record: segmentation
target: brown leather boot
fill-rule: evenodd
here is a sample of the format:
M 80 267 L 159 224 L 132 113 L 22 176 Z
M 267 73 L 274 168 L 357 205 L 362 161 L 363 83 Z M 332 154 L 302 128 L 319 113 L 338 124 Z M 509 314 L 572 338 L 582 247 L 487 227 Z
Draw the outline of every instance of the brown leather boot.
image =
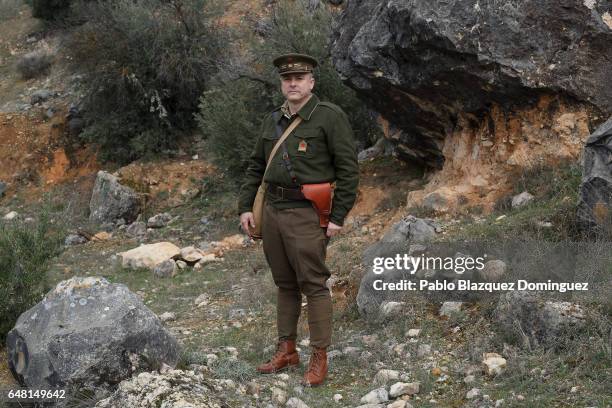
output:
M 313 350 L 310 359 L 308 368 L 304 376 L 303 383 L 306 386 L 315 386 L 319 385 L 324 382 L 328 369 L 327 356 L 326 352 L 326 348 L 313 347 Z
M 299 365 L 299 356 L 296 349 L 294 340 L 283 340 L 278 342 L 276 352 L 272 358 L 265 363 L 258 366 L 256 371 L 266 374 L 273 373 L 289 367 Z

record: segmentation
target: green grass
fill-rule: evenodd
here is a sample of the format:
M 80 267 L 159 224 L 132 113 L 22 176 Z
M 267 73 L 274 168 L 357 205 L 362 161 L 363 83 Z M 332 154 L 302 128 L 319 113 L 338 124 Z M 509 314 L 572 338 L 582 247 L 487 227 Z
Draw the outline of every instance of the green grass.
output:
M 517 178 L 510 194 L 500 199 L 495 207 L 495 211 L 487 216 L 480 223 L 475 223 L 471 217 L 465 218 L 462 223 L 450 229 L 451 237 L 459 239 L 499 239 L 525 237 L 554 241 L 569 239 L 579 239 L 581 236 L 576 224 L 576 209 L 581 173 L 581 169 L 577 163 L 567 163 L 557 167 L 539 167 L 527 170 Z M 531 202 L 524 206 L 512 209 L 510 205 L 511 197 L 523 191 L 527 191 L 536 196 Z M 551 228 L 538 226 L 536 222 L 552 222 Z M 506 216 L 499 220 L 499 216 Z

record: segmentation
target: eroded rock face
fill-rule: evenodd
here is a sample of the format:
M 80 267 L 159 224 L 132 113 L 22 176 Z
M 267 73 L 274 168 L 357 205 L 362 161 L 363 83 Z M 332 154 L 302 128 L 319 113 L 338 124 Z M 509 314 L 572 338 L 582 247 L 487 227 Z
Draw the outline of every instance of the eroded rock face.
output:
M 512 173 L 534 164 L 537 156 L 543 165 L 577 157 L 582 143 L 589 134 L 590 119 L 597 121 L 612 111 L 612 88 L 603 85 L 612 77 L 612 66 L 604 61 L 612 60 L 612 29 L 609 24 L 610 2 L 584 2 L 580 0 L 546 0 L 539 2 L 523 0 L 503 4 L 470 0 L 438 1 L 393 0 L 385 2 L 370 0 L 355 0 L 348 3 L 334 30 L 332 56 L 335 66 L 348 84 L 374 109 L 382 115 L 381 122 L 386 137 L 394 142 L 400 158 L 443 170 L 425 189 L 409 198 L 408 205 L 424 205 L 441 212 L 478 199 L 490 207 L 499 195 L 506 192 L 508 180 L 498 176 Z
M 495 311 L 495 320 L 502 332 L 520 342 L 525 347 L 543 346 L 552 348 L 562 345 L 560 339 L 572 336 L 583 328 L 586 322 L 586 313 L 579 305 L 568 302 L 554 301 L 543 301 L 537 298 L 534 293 L 523 291 L 508 292 L 501 296 Z
M 202 374 L 197 374 L 192 371 L 171 370 L 164 373 L 150 372 L 144 372 L 128 380 L 123 381 L 113 395 L 98 402 L 94 407 L 99 408 L 132 407 L 149 408 L 165 407 L 170 408 L 185 408 L 189 407 L 200 408 L 221 408 L 228 407 L 219 398 Z
M 21 384 L 33 388 L 63 387 L 74 384 L 79 386 L 104 388 L 116 384 L 138 372 L 155 370 L 164 363 L 174 368 L 178 360 L 178 344 L 175 338 L 165 330 L 158 318 L 124 284 L 111 284 L 106 279 L 97 277 L 75 277 L 59 283 L 43 300 L 20 316 L 14 328 L 8 333 L 7 342 L 10 369 Z
M 104 171 L 99 171 L 95 183 L 90 201 L 90 220 L 100 222 L 114 222 L 122 217 L 128 223 L 134 221 L 137 217 L 141 207 L 141 202 L 137 193 L 129 187 L 120 184 L 117 178 L 111 174 Z
M 583 157 L 583 174 L 580 189 L 579 203 L 577 213 L 579 221 L 586 229 L 599 230 L 612 234 L 612 116 L 596 130 L 587 140 Z

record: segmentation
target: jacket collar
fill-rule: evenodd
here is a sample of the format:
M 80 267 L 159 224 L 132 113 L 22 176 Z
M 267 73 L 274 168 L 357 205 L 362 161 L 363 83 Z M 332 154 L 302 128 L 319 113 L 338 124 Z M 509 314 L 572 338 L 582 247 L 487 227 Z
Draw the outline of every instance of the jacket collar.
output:
M 316 94 L 313 93 L 309 99 L 306 103 L 297 113 L 302 119 L 306 121 L 309 120 L 313 112 L 320 101 Z M 284 115 L 279 116 L 279 120 L 283 116 L 290 118 L 291 116 L 288 105 L 288 101 L 286 99 L 280 109 L 283 114 Z

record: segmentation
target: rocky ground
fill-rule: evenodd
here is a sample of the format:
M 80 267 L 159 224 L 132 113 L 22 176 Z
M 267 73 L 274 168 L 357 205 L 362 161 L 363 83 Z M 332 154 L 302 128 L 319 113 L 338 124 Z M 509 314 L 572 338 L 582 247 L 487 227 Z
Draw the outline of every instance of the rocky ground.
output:
M 144 373 L 124 382 L 114 396 L 79 394 L 83 406 L 119 406 L 126 401 L 148 401 L 154 407 L 172 401 L 173 406 L 211 406 L 246 407 L 405 407 L 611 407 L 609 388 L 612 381 L 608 286 L 602 286 L 593 297 L 583 299 L 585 307 L 597 311 L 602 321 L 593 321 L 559 350 L 519 346 L 499 331 L 494 316 L 494 302 L 468 302 L 457 310 L 440 314 L 441 304 L 419 295 L 409 296 L 402 308 L 389 307 L 387 320 L 370 323 L 360 316 L 356 303 L 360 279 L 367 271 L 362 262 L 363 251 L 387 232 L 391 225 L 407 215 L 436 218 L 440 237 L 505 239 L 527 233 L 542 239 L 570 239 L 580 176 L 575 153 L 557 155 L 569 159 L 569 165 L 518 172 L 511 187 L 506 186 L 485 202 L 479 189 L 471 189 L 465 200 L 486 205 L 463 206 L 458 214 L 441 216 L 437 199 L 406 209 L 407 194 L 434 185 L 436 179 L 390 157 L 366 159 L 361 166 L 360 194 L 342 235 L 330 241 L 328 256 L 334 305 L 334 338 L 329 353 L 329 376 L 325 386 L 309 389 L 299 384 L 309 356 L 305 307 L 299 328 L 300 366 L 288 372 L 265 376 L 256 374 L 255 367 L 273 353 L 275 337 L 275 289 L 260 244 L 237 236 L 236 193 L 227 179 L 206 162 L 204 145 L 183 146 L 177 158 L 147 163 L 134 163 L 116 171 L 122 182 L 145 195 L 141 220 L 130 225 L 100 224 L 88 220 L 89 202 L 99 164 L 91 152 L 67 149 L 61 140 L 70 103 L 78 96 L 78 77 L 65 73 L 56 37 L 47 35 L 23 7 L 13 19 L 2 22 L 0 33 L 0 222 L 35 222 L 43 206 L 52 213 L 55 224 L 64 226 L 70 238 L 48 272 L 48 287 L 75 276 L 98 276 L 127 285 L 178 339 L 182 351 L 176 371 L 163 366 L 160 373 Z M 182 263 L 165 276 L 145 268 L 123 268 L 116 254 L 145 244 L 163 242 L 215 252 L 217 261 L 190 266 Z M 14 67 L 20 57 L 32 52 L 49 54 L 55 59 L 46 78 L 23 80 Z M 552 127 L 569 133 L 572 144 L 588 134 L 583 116 L 568 117 L 562 108 Z M 472 162 L 448 161 L 446 176 L 461 173 L 447 180 L 459 180 L 466 172 L 491 173 L 488 168 L 474 167 Z M 8 368 L 6 348 L 0 346 L 0 386 L 16 386 Z M 491 141 L 458 132 L 454 146 L 490 145 Z M 239 23 L 246 17 L 250 2 L 237 2 L 228 20 Z M 148 218 L 160 213 L 167 213 L 162 227 L 147 225 Z M 480 186 L 481 180 L 474 176 L 469 185 Z
M 233 213 L 234 191 L 220 187 L 184 197 L 184 204 L 155 208 L 169 212 L 164 228 L 145 228 L 139 236 L 125 226 L 108 228 L 107 232 L 85 243 L 67 246 L 54 262 L 49 274 L 49 286 L 74 276 L 102 276 L 112 282 L 123 283 L 143 301 L 178 339 L 182 350 L 177 368 L 185 371 L 164 373 L 179 383 L 204 382 L 202 386 L 223 399 L 231 407 L 355 407 L 363 405 L 370 407 L 457 407 L 462 406 L 495 407 L 605 407 L 611 404 L 607 386 L 611 380 L 609 343 L 594 328 L 571 345 L 573 349 L 560 352 L 524 349 L 513 345 L 497 331 L 491 317 L 494 304 L 488 302 L 468 303 L 458 311 L 441 316 L 439 304 L 416 294 L 406 299 L 408 307 L 391 311 L 386 321 L 368 322 L 360 317 L 355 301 L 360 278 L 366 272 L 361 260 L 363 249 L 380 238 L 392 220 L 407 214 L 402 202 L 384 187 L 398 178 L 398 168 L 391 158 L 364 162 L 362 190 L 381 189 L 374 203 L 361 197 L 343 234 L 330 242 L 328 264 L 334 275 L 332 290 L 334 302 L 334 340 L 329 352 L 330 370 L 328 382 L 319 388 L 304 388 L 299 383 L 309 355 L 305 307 L 299 328 L 300 366 L 288 372 L 265 376 L 256 374 L 254 367 L 269 357 L 274 348 L 275 308 L 274 286 L 260 244 L 237 237 L 226 240 L 229 244 L 221 248 L 219 242 L 237 233 L 237 219 Z M 172 277 L 160 277 L 145 268 L 123 269 L 115 254 L 137 247 L 141 243 L 170 241 L 179 247 L 218 248 L 219 262 L 204 263 L 201 267 L 184 266 Z M 516 226 L 525 214 L 550 213 L 550 203 L 534 188 L 536 205 L 486 216 L 476 215 L 437 219 L 442 234 L 487 233 L 503 231 L 505 223 Z M 87 225 L 82 206 L 88 203 L 84 197 L 72 207 L 61 201 L 65 190 L 57 189 L 55 212 L 59 214 L 74 211 L 70 226 Z M 24 218 L 35 216 L 39 203 L 22 201 L 16 196 L 3 202 L 3 216 L 14 209 Z M 123 392 L 133 397 L 146 383 L 150 387 L 162 380 L 154 376 L 138 377 L 140 386 L 126 385 Z M 500 367 L 497 375 L 482 362 L 491 357 Z M 7 385 L 11 380 L 3 359 L 2 382 Z M 208 181 L 217 176 L 209 174 L 202 179 Z

